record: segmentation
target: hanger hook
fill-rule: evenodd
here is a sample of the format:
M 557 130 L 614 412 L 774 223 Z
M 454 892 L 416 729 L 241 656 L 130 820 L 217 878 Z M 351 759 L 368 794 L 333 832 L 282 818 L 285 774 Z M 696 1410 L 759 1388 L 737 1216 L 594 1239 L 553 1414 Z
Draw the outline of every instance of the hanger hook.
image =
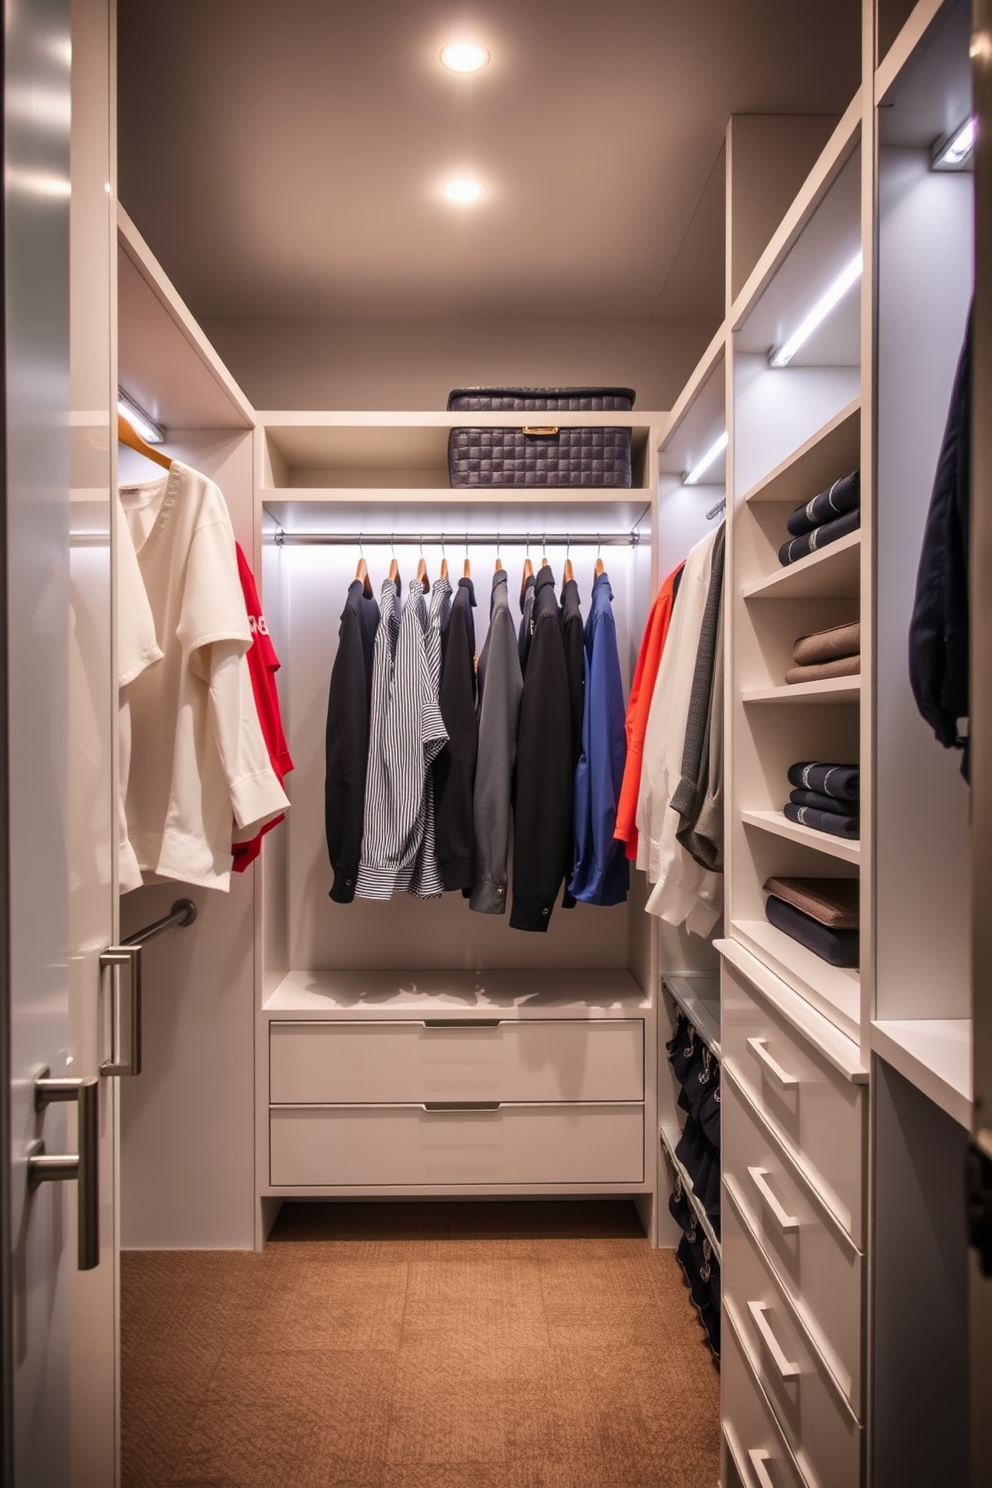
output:
M 363 537 L 361 532 L 358 537 L 358 544 L 360 552 L 360 558 L 364 561 L 365 559 L 363 543 Z
M 496 539 L 496 558 L 499 559 L 500 555 L 500 534 L 497 530 Z
M 570 533 L 566 531 L 566 560 L 568 560 L 570 556 Z
M 602 538 L 601 534 L 597 534 L 597 560 L 601 559 Z

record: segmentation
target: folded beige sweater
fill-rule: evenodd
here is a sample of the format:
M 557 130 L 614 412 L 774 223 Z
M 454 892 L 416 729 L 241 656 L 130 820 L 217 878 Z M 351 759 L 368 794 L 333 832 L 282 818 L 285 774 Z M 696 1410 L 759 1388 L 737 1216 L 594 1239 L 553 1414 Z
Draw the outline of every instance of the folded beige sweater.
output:
M 860 675 L 860 656 L 851 656 L 818 664 L 794 666 L 787 671 L 785 678 L 786 683 L 791 684 L 823 680 L 828 678 Z
M 859 926 L 859 879 L 771 877 L 763 885 L 764 891 L 786 902 L 825 926 L 835 929 L 853 929 Z
M 793 649 L 793 661 L 798 665 L 819 664 L 860 654 L 860 622 L 853 622 L 830 628 L 798 638 Z

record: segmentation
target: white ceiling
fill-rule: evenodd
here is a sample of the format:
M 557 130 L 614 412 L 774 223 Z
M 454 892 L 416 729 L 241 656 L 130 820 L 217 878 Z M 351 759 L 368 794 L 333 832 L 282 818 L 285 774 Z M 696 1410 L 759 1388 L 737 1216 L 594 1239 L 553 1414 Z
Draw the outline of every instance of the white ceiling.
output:
M 480 0 L 467 4 L 398 0 L 269 0 L 119 0 L 120 197 L 197 317 L 291 318 L 690 319 L 722 315 L 723 233 L 722 142 L 730 113 L 840 114 L 856 89 L 860 41 L 860 0 L 614 0 Z M 452 76 L 436 60 L 442 43 L 458 34 L 480 38 L 492 51 L 492 64 L 476 77 Z M 456 209 L 439 198 L 440 183 L 458 170 L 472 170 L 488 187 L 483 203 Z

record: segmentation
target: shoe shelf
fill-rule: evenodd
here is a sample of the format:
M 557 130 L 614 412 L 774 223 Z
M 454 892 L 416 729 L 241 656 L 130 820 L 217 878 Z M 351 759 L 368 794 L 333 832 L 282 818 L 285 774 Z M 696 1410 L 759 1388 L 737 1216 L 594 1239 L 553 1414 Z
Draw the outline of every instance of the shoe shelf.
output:
M 721 1246 L 711 1221 L 708 1217 L 701 1201 L 695 1192 L 688 1172 L 676 1154 L 675 1148 L 681 1137 L 681 1130 L 677 1127 L 662 1126 L 660 1135 L 662 1147 L 672 1167 L 680 1179 L 683 1189 L 704 1233 L 711 1244 L 718 1263 L 721 1263 Z
M 666 973 L 662 979 L 663 988 L 690 1020 L 705 1043 L 716 1057 L 720 1059 L 720 996 L 718 975 L 678 975 Z

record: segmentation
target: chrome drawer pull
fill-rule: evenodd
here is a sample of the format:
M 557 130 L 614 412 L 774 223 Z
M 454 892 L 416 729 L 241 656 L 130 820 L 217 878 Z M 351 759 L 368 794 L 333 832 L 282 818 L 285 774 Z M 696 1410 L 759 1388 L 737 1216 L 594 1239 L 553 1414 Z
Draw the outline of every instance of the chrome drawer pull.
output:
M 499 1110 L 501 1103 L 497 1102 L 428 1102 L 422 1103 L 422 1109 L 429 1113 L 467 1113 L 494 1112 Z
M 767 1040 L 762 1038 L 750 1037 L 746 1040 L 747 1047 L 752 1056 L 759 1062 L 782 1089 L 789 1090 L 797 1088 L 799 1084 L 799 1080 L 787 1072 L 768 1052 L 766 1046 Z
M 783 1233 L 791 1233 L 797 1231 L 800 1227 L 800 1222 L 797 1217 L 788 1215 L 776 1198 L 767 1182 L 767 1170 L 755 1167 L 748 1167 L 747 1172 L 757 1190 L 768 1207 L 771 1211 Z
M 442 1019 L 428 1019 L 422 1020 L 422 1026 L 426 1029 L 432 1030 L 457 1029 L 461 1030 L 470 1029 L 489 1029 L 501 1027 L 502 1019 Z
M 752 1301 L 747 1303 L 748 1310 L 757 1329 L 776 1366 L 783 1381 L 790 1382 L 800 1379 L 800 1365 L 788 1361 L 773 1333 L 765 1315 L 768 1308 L 767 1304 Z
M 772 1460 L 770 1453 L 764 1449 L 750 1449 L 747 1454 L 760 1488 L 776 1488 L 765 1464 Z

